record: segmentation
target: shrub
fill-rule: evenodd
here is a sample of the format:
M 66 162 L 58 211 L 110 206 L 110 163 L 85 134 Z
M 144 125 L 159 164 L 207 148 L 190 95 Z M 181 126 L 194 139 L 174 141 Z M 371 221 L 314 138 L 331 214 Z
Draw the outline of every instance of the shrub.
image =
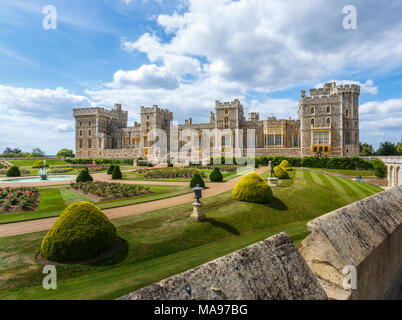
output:
M 81 171 L 80 172 L 76 179 L 77 184 L 78 183 L 81 182 L 92 182 L 93 180 L 92 176 L 89 173 L 88 169 L 86 168 Z
M 16 166 L 11 166 L 7 171 L 6 173 L 7 177 L 17 177 L 21 176 L 21 174 L 19 168 Z
M 280 166 L 275 166 L 274 169 L 275 177 L 279 178 L 280 179 L 289 179 L 289 175 L 287 171 L 287 170 Z M 269 174 L 270 176 L 272 175 L 270 174 Z
M 267 182 L 259 175 L 254 172 L 250 174 L 244 175 L 241 179 L 236 185 L 232 193 L 232 198 L 237 200 L 250 202 L 261 203 L 268 203 L 272 201 L 273 195 L 272 191 Z
M 111 164 L 108 169 L 107 172 L 108 175 L 111 175 L 112 174 L 114 169 L 114 165 L 112 164 Z
M 379 159 L 375 159 L 373 162 L 373 166 L 375 171 L 375 175 L 379 178 L 383 178 L 386 177 L 387 173 L 387 168 L 385 164 Z
M 191 180 L 190 184 L 190 188 L 193 188 L 197 186 L 197 184 L 201 187 L 205 188 L 205 183 L 200 174 L 197 173 L 196 172 Z
M 103 253 L 112 247 L 116 241 L 116 228 L 101 210 L 91 203 L 82 201 L 73 203 L 64 210 L 44 238 L 41 245 L 41 255 L 46 259 L 59 262 L 76 261 L 93 258 Z
M 113 180 L 120 179 L 122 179 L 122 174 L 120 170 L 120 167 L 117 165 L 116 165 L 113 170 L 112 177 Z
M 222 182 L 223 180 L 223 176 L 219 168 L 215 167 L 211 173 L 209 177 L 211 182 Z
M 44 162 L 43 160 L 39 160 L 35 162 L 34 162 L 32 166 L 32 168 L 43 168 L 44 166 Z
M 280 167 L 286 170 L 287 171 L 293 171 L 292 167 L 291 166 L 287 160 L 286 159 L 284 160 L 280 163 Z

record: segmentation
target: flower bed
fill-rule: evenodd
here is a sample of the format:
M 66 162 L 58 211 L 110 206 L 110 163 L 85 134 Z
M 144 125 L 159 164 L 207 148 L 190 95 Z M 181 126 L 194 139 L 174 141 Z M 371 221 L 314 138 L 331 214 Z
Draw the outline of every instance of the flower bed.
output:
M 193 177 L 195 173 L 201 174 L 200 175 L 204 178 L 206 177 L 205 173 L 196 169 L 188 168 L 183 169 L 175 168 L 162 168 L 158 169 L 138 169 L 134 172 L 138 173 L 143 174 L 145 179 L 158 179 L 181 178 L 191 178 Z
M 196 169 L 203 170 L 214 170 L 215 168 L 219 168 L 221 171 L 226 172 L 233 172 L 237 170 L 238 168 L 242 168 L 242 166 L 238 165 L 214 165 L 210 164 L 212 165 L 201 166 L 197 165 L 191 165 L 191 167 Z
M 92 173 L 106 170 L 109 167 L 106 165 L 64 165 L 62 166 L 52 166 L 50 170 L 51 174 L 60 174 L 67 173 L 71 171 L 76 169 L 78 170 L 82 170 L 86 168 L 88 168 L 89 172 Z
M 30 187 L 19 187 L 13 188 L 7 187 L 5 188 L 0 188 L 0 213 L 17 212 L 22 211 L 26 211 L 35 210 L 39 203 L 40 193 L 36 188 Z
M 97 202 L 116 199 L 126 197 L 130 197 L 137 196 L 143 194 L 151 193 L 150 188 L 141 185 L 127 184 L 110 183 L 104 182 L 81 182 L 79 183 L 72 183 L 70 184 L 73 190 L 74 191 L 85 196 L 94 201 Z

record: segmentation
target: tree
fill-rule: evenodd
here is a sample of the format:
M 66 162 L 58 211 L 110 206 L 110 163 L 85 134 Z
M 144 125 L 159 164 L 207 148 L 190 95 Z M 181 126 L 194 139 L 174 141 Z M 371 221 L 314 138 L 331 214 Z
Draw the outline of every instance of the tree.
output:
M 205 188 L 205 183 L 200 174 L 197 173 L 196 172 L 190 182 L 190 188 L 193 188 L 197 186 L 197 183 L 200 187 Z
M 367 143 L 360 143 L 360 155 L 363 156 L 369 156 L 373 155 L 373 146 Z
M 64 148 L 57 152 L 56 157 L 59 158 L 73 158 L 74 156 L 73 150 Z
M 13 166 L 9 168 L 6 173 L 7 177 L 17 177 L 21 176 L 21 174 L 19 168 L 17 166 Z
M 387 168 L 385 164 L 379 159 L 375 159 L 373 162 L 373 167 L 375 171 L 375 175 L 379 178 L 383 178 L 386 177 L 387 173 Z
M 209 177 L 210 177 L 210 181 L 213 182 L 222 182 L 223 180 L 223 176 L 219 168 L 217 167 L 215 167 Z
M 122 174 L 119 166 L 117 165 L 115 165 L 113 170 L 112 177 L 113 180 L 117 180 L 122 179 Z
M 13 148 L 15 149 L 7 147 L 4 151 L 3 154 L 13 153 L 14 154 L 20 154 L 22 151 L 18 148 Z
M 76 180 L 77 183 L 82 182 L 92 182 L 93 180 L 92 176 L 89 173 L 88 168 L 86 168 L 82 170 L 77 177 Z
M 32 155 L 32 157 L 44 157 L 46 156 L 45 152 L 41 150 L 41 149 L 37 147 L 38 148 L 34 148 L 31 153 Z
M 377 155 L 384 156 L 398 155 L 397 150 L 396 145 L 388 141 L 385 142 L 380 144 L 380 146 L 378 150 L 377 151 Z
M 397 146 L 396 146 L 398 154 L 401 155 L 402 155 L 402 139 L 398 144 L 397 142 Z

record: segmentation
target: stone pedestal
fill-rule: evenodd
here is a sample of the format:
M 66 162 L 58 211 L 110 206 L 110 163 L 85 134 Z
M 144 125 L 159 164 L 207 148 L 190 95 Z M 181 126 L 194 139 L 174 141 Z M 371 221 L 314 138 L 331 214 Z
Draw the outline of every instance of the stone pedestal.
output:
M 269 187 L 270 186 L 278 186 L 278 178 L 273 177 L 268 177 L 267 179 Z
M 203 214 L 202 209 L 203 203 L 198 202 L 194 202 L 193 204 L 192 202 L 193 207 L 193 211 L 190 217 L 194 220 L 197 221 L 202 221 L 206 219 L 205 215 Z

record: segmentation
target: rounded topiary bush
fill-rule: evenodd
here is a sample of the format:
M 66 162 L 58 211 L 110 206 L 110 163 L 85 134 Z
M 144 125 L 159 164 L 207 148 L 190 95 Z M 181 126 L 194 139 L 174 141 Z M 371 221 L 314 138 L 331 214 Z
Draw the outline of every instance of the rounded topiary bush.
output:
M 112 174 L 114 169 L 114 165 L 112 164 L 108 167 L 107 172 L 107 174 L 110 175 Z
M 283 160 L 280 164 L 280 168 L 281 167 L 287 171 L 292 171 L 293 169 L 287 160 Z
M 113 170 L 112 177 L 112 179 L 116 180 L 117 179 L 122 179 L 122 174 L 119 166 L 116 165 Z
M 268 184 L 261 176 L 254 172 L 250 174 L 244 175 L 241 179 L 236 185 L 232 192 L 232 198 L 237 200 L 250 202 L 261 203 L 268 203 L 272 201 L 273 195 L 271 188 Z
M 21 174 L 19 168 L 16 166 L 11 166 L 7 171 L 6 173 L 7 177 L 17 177 L 21 176 Z
M 275 176 L 273 176 L 270 174 L 271 177 L 276 177 L 280 179 L 289 179 L 289 175 L 286 169 L 285 169 L 279 165 L 279 166 L 274 167 L 274 170 Z
M 89 173 L 88 169 L 86 168 L 81 171 L 77 177 L 76 180 L 77 183 L 82 182 L 92 182 L 93 180 L 92 176 Z
M 205 183 L 200 174 L 197 173 L 196 172 L 191 180 L 190 184 L 190 188 L 193 188 L 197 186 L 197 184 L 201 187 L 205 188 Z
M 103 253 L 112 247 L 115 243 L 117 238 L 116 233 L 116 228 L 101 210 L 94 205 L 84 201 L 73 203 L 64 210 L 44 238 L 41 245 L 41 256 L 49 260 L 58 262 L 79 261 L 93 258 Z
M 223 180 L 223 176 L 219 168 L 215 167 L 211 173 L 209 177 L 211 182 L 222 182 Z

